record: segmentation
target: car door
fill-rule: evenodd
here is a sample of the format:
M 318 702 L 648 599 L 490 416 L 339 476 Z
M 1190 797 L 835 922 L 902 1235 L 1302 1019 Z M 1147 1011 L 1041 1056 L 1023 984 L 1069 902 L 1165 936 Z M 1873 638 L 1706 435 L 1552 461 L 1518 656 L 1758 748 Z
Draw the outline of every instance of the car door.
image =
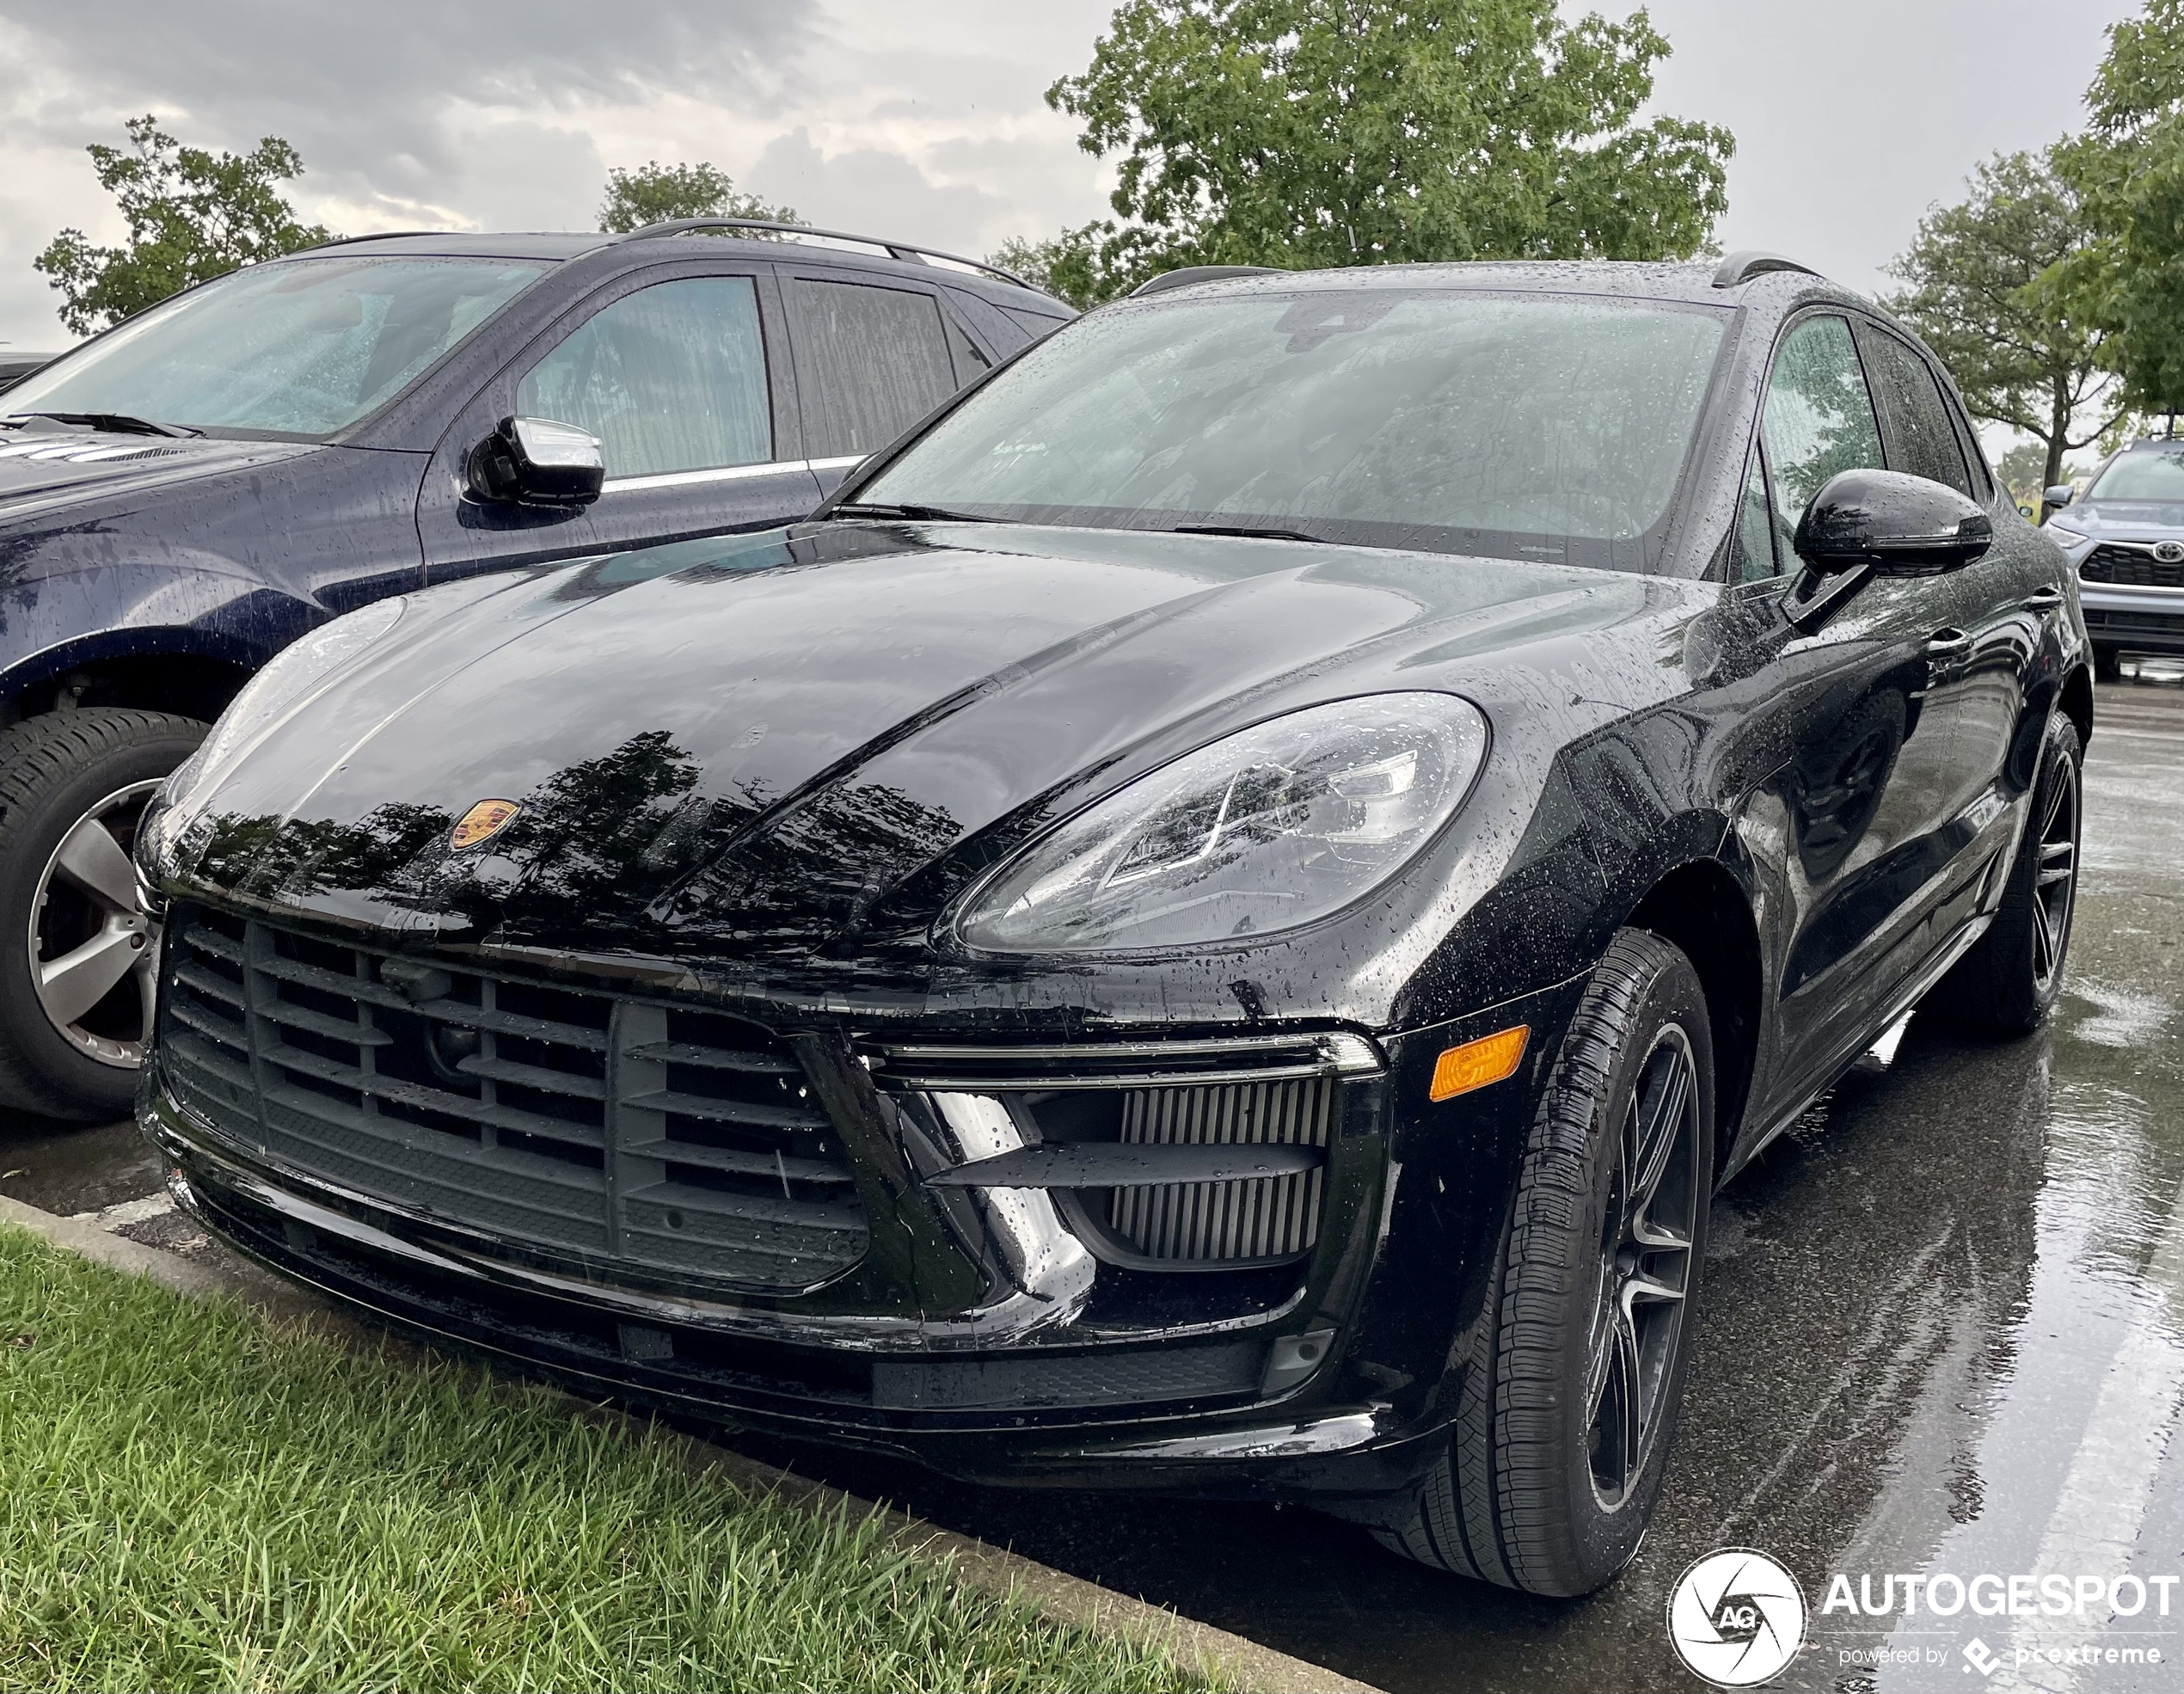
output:
M 831 494 L 853 468 L 990 367 L 994 360 L 943 304 L 938 290 L 888 274 L 783 262 L 780 273 L 787 331 L 801 408 L 807 452 L 824 491 Z
M 2040 648 L 2044 614 L 2060 611 L 2062 596 L 2028 571 L 2028 562 L 2009 542 L 2010 525 L 1997 521 L 1997 543 L 1983 557 L 1952 574 L 1946 586 L 1954 608 L 1951 624 L 1961 638 L 1959 651 L 1932 653 L 1929 689 L 1948 709 L 1957 752 L 1942 807 L 1960 832 L 1975 835 L 1997 814 L 2014 738 L 2024 711 L 2029 676 Z M 1972 499 L 1991 492 L 1976 482 L 1942 388 L 1926 359 L 1907 342 L 1876 324 L 1860 319 L 1856 333 L 1875 396 L 1890 468 L 1938 481 Z
M 820 491 L 803 454 L 795 395 L 771 267 L 761 264 L 690 263 L 649 268 L 609 285 L 558 320 L 466 408 L 436 451 L 418 509 L 428 581 L 541 560 L 591 555 L 708 534 L 768 527 L 798 519 L 816 503 Z M 583 508 L 539 507 L 479 499 L 466 476 L 469 451 L 506 415 L 547 418 L 585 427 L 601 439 L 606 475 L 599 500 Z
M 1948 705 L 1929 690 L 1936 669 L 1955 663 L 1956 602 L 1948 577 L 1876 576 L 1817 631 L 1797 631 L 1775 611 L 1770 655 L 1751 680 L 1757 733 L 1777 739 L 1788 754 L 1747 813 L 1778 844 L 1782 884 L 1769 917 L 1782 969 L 1776 1009 L 1777 1089 L 1818 1087 L 1850 1044 L 1870 1030 L 1931 953 L 1926 923 L 1954 850 L 1946 826 L 1960 763 Z M 1879 421 L 1847 315 L 1821 310 L 1795 318 L 1776 346 L 1747 472 L 1735 549 L 1745 597 L 1778 604 L 1799 568 L 1793 537 L 1807 503 L 1839 471 L 1886 466 Z

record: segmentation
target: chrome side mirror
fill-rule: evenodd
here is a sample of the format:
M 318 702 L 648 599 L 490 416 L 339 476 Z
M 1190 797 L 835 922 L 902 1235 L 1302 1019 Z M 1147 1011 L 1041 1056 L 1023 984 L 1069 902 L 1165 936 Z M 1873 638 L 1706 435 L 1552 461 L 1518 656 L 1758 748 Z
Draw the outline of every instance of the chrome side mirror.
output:
M 601 441 L 581 427 L 551 420 L 512 417 L 506 419 L 469 453 L 467 470 L 470 491 L 480 500 L 552 506 L 583 506 L 598 500 L 604 486 L 604 470 Z

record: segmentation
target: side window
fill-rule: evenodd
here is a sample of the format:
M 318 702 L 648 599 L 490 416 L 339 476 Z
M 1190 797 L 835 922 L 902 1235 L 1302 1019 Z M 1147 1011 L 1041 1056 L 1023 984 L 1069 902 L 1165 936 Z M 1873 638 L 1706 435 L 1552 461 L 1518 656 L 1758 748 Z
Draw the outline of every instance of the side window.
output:
M 1737 580 L 1749 583 L 1775 575 L 1780 568 L 1774 555 L 1767 491 L 1759 443 L 1755 439 L 1749 456 L 1739 509 L 1736 534 Z
M 1879 411 L 1891 468 L 1939 482 L 1969 495 L 1972 486 L 1936 380 L 1923 359 L 1894 336 L 1860 325 L 1858 337 Z
M 607 477 L 616 479 L 764 463 L 773 458 L 773 431 L 755 282 L 750 277 L 701 277 L 659 283 L 629 294 L 599 310 L 532 368 L 518 384 L 518 414 L 580 425 L 602 439 Z
M 814 459 L 872 453 L 948 396 L 956 388 L 947 332 L 938 303 L 928 293 L 876 285 L 787 276 L 784 284 L 807 455 Z
M 1874 410 L 1847 321 L 1837 316 L 1807 317 L 1791 330 L 1776 352 L 1761 423 L 1777 530 L 1776 553 L 1786 560 L 1794 556 L 1794 531 L 1812 499 L 1830 479 L 1847 469 L 1886 469 Z

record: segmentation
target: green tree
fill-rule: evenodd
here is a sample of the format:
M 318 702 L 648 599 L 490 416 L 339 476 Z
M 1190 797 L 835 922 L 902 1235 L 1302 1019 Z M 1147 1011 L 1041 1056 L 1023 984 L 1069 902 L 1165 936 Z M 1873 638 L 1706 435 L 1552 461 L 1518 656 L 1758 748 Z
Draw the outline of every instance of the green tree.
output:
M 1099 302 L 1098 279 L 1095 273 L 1097 247 L 1103 224 L 1093 224 L 1064 231 L 1055 237 L 1035 241 L 1013 236 L 986 255 L 986 262 L 1014 274 L 1040 288 L 1084 310 Z
M 1125 0 L 1084 75 L 1060 79 L 1046 93 L 1050 106 L 1083 120 L 1085 151 L 1121 157 L 1112 206 L 1120 218 L 1058 236 L 1052 273 L 1084 279 L 1089 296 L 1107 298 L 1167 268 L 1194 263 L 1251 263 L 1293 267 L 1423 260 L 1687 257 L 1702 249 L 1726 205 L 1724 167 L 1734 142 L 1724 128 L 1665 116 L 1638 123 L 1668 45 L 1641 10 L 1621 24 L 1592 15 L 1565 22 L 1552 0 Z
M 655 161 L 634 169 L 610 169 L 598 217 L 602 232 L 624 233 L 657 223 L 682 218 L 709 217 L 750 218 L 784 223 L 804 222 L 791 206 L 770 205 L 756 196 L 737 191 L 731 178 L 708 162 L 690 165 L 664 165 Z
M 64 297 L 59 316 L 71 331 L 83 335 L 120 322 L 190 285 L 255 262 L 321 243 L 331 238 L 324 227 L 302 224 L 276 185 L 303 175 L 303 159 L 287 141 L 267 136 L 249 154 L 219 153 L 181 145 L 149 114 L 126 121 L 129 148 L 89 145 L 101 186 L 113 193 L 129 228 L 123 248 L 95 247 L 80 229 L 64 229 L 32 262 Z
M 2103 334 L 2040 279 L 2086 248 L 2089 240 L 2081 199 L 2073 184 L 2053 169 L 2052 149 L 2049 155 L 2002 154 L 1978 166 L 1963 203 L 1929 211 L 1909 248 L 1886 268 L 1907 286 L 1883 302 L 1918 332 L 1950 369 L 1973 416 L 2005 424 L 2038 439 L 2045 451 L 2042 488 L 2059 481 L 2067 453 L 2094 443 L 2125 414 L 2114 380 L 2101 365 Z
M 2184 0 L 2149 0 L 2143 15 L 2109 28 L 2109 49 L 2086 96 L 2092 119 L 2087 131 L 2057 148 L 2057 166 L 2081 198 L 2091 240 L 2042 279 L 2059 310 L 2073 311 L 2104 331 L 2101 361 L 2122 377 L 2123 400 L 2147 411 L 2173 414 L 2184 410 Z

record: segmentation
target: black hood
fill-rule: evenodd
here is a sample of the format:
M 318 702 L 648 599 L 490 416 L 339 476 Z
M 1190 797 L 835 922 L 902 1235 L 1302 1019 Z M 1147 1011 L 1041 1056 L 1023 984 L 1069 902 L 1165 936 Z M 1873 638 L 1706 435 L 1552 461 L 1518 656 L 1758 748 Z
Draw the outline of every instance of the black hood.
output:
M 57 506 L 107 494 L 126 494 L 297 457 L 323 450 L 306 444 L 128 434 L 87 431 L 50 431 L 32 427 L 0 432 L 0 527 L 21 516 L 50 513 Z
M 1458 688 L 1481 668 L 1540 661 L 1546 643 L 1666 690 L 1647 607 L 1687 618 L 1698 586 L 1551 565 L 1210 537 L 993 526 L 841 525 L 741 540 L 692 542 L 414 598 L 397 629 L 172 819 L 179 879 L 273 904 L 461 939 L 676 957 L 788 956 L 919 935 L 962 881 L 1063 809 L 1229 729 L 1302 704 L 1386 689 Z M 484 846 L 453 851 L 451 826 L 485 799 L 518 802 L 516 819 Z M 1644 662 L 1614 662 L 1624 638 Z

